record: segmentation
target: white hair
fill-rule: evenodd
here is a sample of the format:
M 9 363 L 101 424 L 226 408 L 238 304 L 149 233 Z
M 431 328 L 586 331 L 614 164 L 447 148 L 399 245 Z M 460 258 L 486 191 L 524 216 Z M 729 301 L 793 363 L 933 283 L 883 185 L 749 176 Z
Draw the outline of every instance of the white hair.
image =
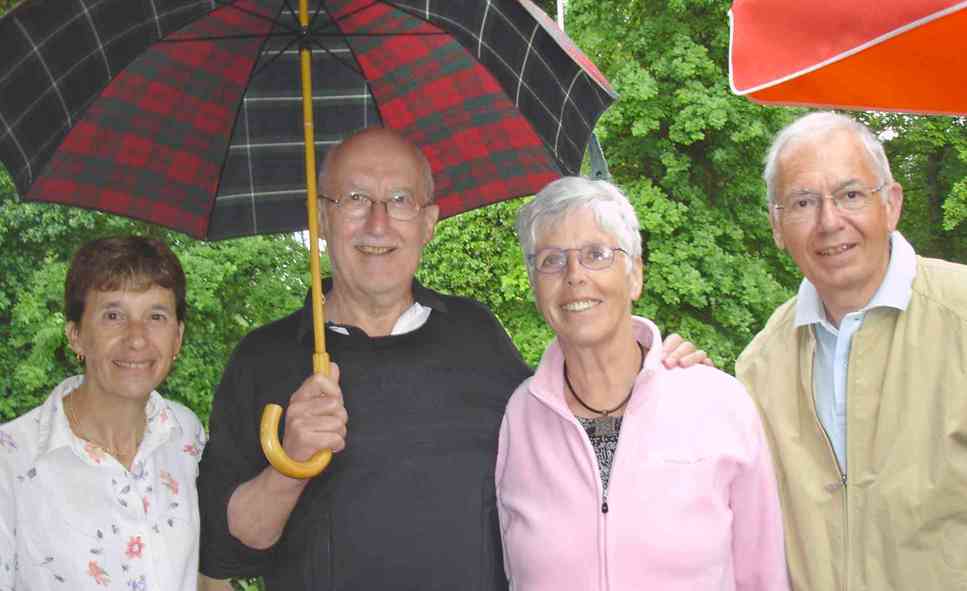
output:
M 891 170 L 881 142 L 867 126 L 851 117 L 830 111 L 822 111 L 808 114 L 797 119 L 778 132 L 765 157 L 763 177 L 766 183 L 768 204 L 775 204 L 779 197 L 776 193 L 779 170 L 779 160 L 784 149 L 793 143 L 818 136 L 839 129 L 850 131 L 859 139 L 869 156 L 880 184 L 893 182 Z M 885 203 L 888 198 L 888 194 L 884 191 L 881 196 Z
M 591 210 L 600 229 L 614 236 L 618 246 L 627 252 L 627 267 L 629 274 L 633 266 L 630 262 L 642 255 L 640 225 L 634 210 L 628 199 L 615 185 L 603 180 L 593 180 L 582 177 L 566 176 L 548 184 L 527 204 L 519 211 L 516 224 L 519 241 L 527 263 L 528 273 L 533 284 L 534 270 L 527 257 L 533 254 L 540 234 L 562 220 L 571 212 L 586 207 Z

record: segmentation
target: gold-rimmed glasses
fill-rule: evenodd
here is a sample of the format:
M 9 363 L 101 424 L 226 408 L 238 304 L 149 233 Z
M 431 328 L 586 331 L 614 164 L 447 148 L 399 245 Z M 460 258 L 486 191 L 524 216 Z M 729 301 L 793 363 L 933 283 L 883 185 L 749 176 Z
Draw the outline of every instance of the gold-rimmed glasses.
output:
M 335 198 L 322 194 L 318 195 L 320 198 L 330 202 L 348 217 L 355 219 L 367 218 L 375 203 L 385 205 L 388 216 L 399 221 L 409 221 L 415 219 L 427 205 L 421 205 L 412 193 L 401 191 L 392 193 L 388 199 L 377 199 L 362 191 L 352 191 L 341 197 Z
M 821 192 L 808 190 L 796 190 L 787 195 L 782 203 L 778 203 L 771 205 L 779 214 L 782 219 L 790 223 L 798 223 L 815 220 L 820 210 L 824 200 L 829 199 L 838 210 L 848 212 L 854 212 L 864 209 L 874 197 L 874 194 L 886 187 L 889 183 L 884 181 L 880 186 L 873 188 L 858 184 L 850 184 L 827 196 Z

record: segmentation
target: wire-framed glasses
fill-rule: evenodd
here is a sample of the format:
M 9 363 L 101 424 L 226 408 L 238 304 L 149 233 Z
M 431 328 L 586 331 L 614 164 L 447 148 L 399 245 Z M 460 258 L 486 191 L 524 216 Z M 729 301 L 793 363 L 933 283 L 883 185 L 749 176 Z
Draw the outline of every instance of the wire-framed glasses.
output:
M 623 249 L 600 244 L 590 244 L 579 248 L 564 249 L 552 247 L 544 248 L 533 254 L 527 256 L 528 264 L 540 273 L 549 274 L 561 273 L 568 265 L 568 253 L 575 252 L 579 262 L 582 266 L 590 270 L 602 270 L 611 267 L 615 259 L 615 253 L 620 252 L 628 256 L 628 252 Z
M 780 215 L 782 219 L 790 223 L 798 223 L 815 220 L 824 200 L 829 198 L 835 207 L 841 211 L 853 212 L 861 210 L 867 206 L 877 192 L 881 191 L 889 183 L 885 182 L 878 187 L 872 188 L 862 185 L 852 184 L 838 190 L 827 197 L 820 192 L 807 190 L 798 190 L 787 195 L 783 202 L 772 206 Z
M 426 205 L 421 205 L 413 194 L 403 191 L 395 192 L 386 200 L 377 199 L 362 191 L 352 191 L 339 198 L 333 198 L 323 194 L 318 196 L 332 203 L 348 217 L 355 219 L 361 219 L 367 217 L 373 208 L 374 203 L 384 204 L 388 216 L 399 221 L 409 221 L 415 219 Z

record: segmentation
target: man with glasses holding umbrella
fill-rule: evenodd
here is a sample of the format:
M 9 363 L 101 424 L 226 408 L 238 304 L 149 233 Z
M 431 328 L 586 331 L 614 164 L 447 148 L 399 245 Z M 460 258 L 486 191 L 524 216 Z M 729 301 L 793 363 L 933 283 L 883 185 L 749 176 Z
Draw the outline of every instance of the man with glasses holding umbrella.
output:
M 844 115 L 827 112 L 803 116 L 778 134 L 767 156 L 765 174 L 775 244 L 788 252 L 805 277 L 797 296 L 779 308 L 737 361 L 737 374 L 759 404 L 775 458 L 785 524 L 788 563 L 794 589 L 895 589 L 946 590 L 962 587 L 967 577 L 967 322 L 967 267 L 918 256 L 897 229 L 904 191 L 893 179 L 882 145 L 867 127 Z
M 320 228 L 332 263 L 332 280 L 326 283 L 328 348 L 335 365 L 331 378 L 311 373 L 312 338 L 308 307 L 248 335 L 233 354 L 214 399 L 210 440 L 202 463 L 199 484 L 202 513 L 202 573 L 215 578 L 263 576 L 268 589 L 505 589 L 493 478 L 499 422 L 511 392 L 530 372 L 496 318 L 479 302 L 429 291 L 414 280 L 422 249 L 431 239 L 438 214 L 429 164 L 420 150 L 393 131 L 376 128 L 354 134 L 328 153 L 321 174 Z M 322 448 L 338 452 L 327 470 L 312 480 L 288 479 L 266 463 L 258 442 L 258 415 L 265 403 L 287 404 L 283 446 L 290 457 L 302 462 Z

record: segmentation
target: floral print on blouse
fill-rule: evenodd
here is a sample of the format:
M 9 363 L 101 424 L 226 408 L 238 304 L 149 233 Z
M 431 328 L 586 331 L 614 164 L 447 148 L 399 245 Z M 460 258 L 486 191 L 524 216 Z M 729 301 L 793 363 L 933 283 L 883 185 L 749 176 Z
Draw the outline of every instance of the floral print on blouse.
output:
M 86 590 L 159 591 L 195 590 L 197 586 L 199 520 L 197 496 L 194 484 L 206 433 L 194 413 L 152 391 L 146 406 L 147 428 L 130 470 L 99 448 L 75 436 L 70 430 L 62 405 L 63 398 L 83 382 L 83 376 L 73 376 L 57 386 L 43 405 L 0 427 L 0 537 L 0 591 L 82 591 Z

